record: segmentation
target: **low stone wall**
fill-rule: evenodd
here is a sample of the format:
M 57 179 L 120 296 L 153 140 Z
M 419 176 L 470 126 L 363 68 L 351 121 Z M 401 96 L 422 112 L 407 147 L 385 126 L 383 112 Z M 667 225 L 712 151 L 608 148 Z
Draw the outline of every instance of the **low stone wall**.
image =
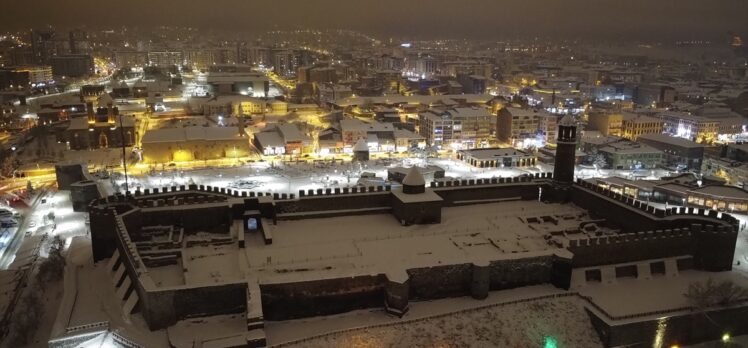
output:
M 387 280 L 382 274 L 373 276 L 362 276 L 277 284 L 260 284 L 263 311 L 265 320 L 284 320 L 314 316 L 335 314 L 363 308 L 381 307 L 384 303 L 384 287 Z
M 409 277 L 410 285 L 410 298 L 417 300 L 425 300 L 469 295 L 470 293 L 473 272 L 472 271 L 472 264 L 443 265 L 425 268 L 421 268 L 409 269 L 406 271 Z
M 553 283 L 552 279 L 554 260 L 554 256 L 547 256 L 517 259 L 490 261 L 490 290 L 500 290 L 532 285 L 549 283 Z
M 140 280 L 135 282 L 136 289 L 140 300 L 139 308 L 150 330 L 162 329 L 175 324 L 176 322 L 187 318 L 246 312 L 246 292 L 247 286 L 246 282 L 221 284 L 192 287 L 185 286 L 162 289 L 145 288 Z
M 650 347 L 655 346 L 655 340 L 659 337 L 660 346 L 665 347 L 692 344 L 710 340 L 720 340 L 724 333 L 728 333 L 732 336 L 748 334 L 748 326 L 744 325 L 748 320 L 748 306 L 743 304 L 735 307 L 713 308 L 703 312 L 695 311 L 689 307 L 645 315 L 646 313 L 629 318 L 619 324 L 619 319 L 612 318 L 606 313 L 596 310 L 586 309 L 592 324 L 605 347 Z
M 139 222 L 142 226 L 175 225 L 184 228 L 185 234 L 199 232 L 228 233 L 229 228 L 229 224 L 232 219 L 232 212 L 229 205 L 225 203 L 218 203 L 214 204 L 204 204 L 187 207 L 181 206 L 177 209 L 143 208 L 140 215 Z
M 555 255 L 547 255 L 494 261 L 482 263 L 465 263 L 406 269 L 402 279 L 391 280 L 386 274 L 317 280 L 312 281 L 274 284 L 260 284 L 264 317 L 269 320 L 284 320 L 314 316 L 335 314 L 363 308 L 382 307 L 397 291 L 398 307 L 396 313 L 407 311 L 407 302 L 413 300 L 427 300 L 463 296 L 472 296 L 476 298 L 485 298 L 490 290 L 497 290 L 549 283 L 554 285 L 559 282 L 554 279 L 554 267 L 560 259 Z M 570 280 L 570 271 L 561 276 L 565 278 L 566 285 Z M 393 282 L 402 286 L 391 286 Z M 396 271 L 393 276 L 399 277 Z

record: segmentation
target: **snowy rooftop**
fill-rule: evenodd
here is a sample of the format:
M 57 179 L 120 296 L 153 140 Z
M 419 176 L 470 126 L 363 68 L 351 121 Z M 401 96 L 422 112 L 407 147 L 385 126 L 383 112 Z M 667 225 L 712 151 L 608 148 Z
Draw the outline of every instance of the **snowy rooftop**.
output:
M 638 137 L 638 139 L 650 140 L 653 141 L 667 144 L 687 148 L 702 148 L 706 146 L 680 137 L 675 137 L 665 134 L 643 134 Z
M 343 132 L 350 131 L 382 132 L 390 132 L 394 131 L 394 127 L 391 123 L 369 122 L 365 122 L 355 119 L 344 119 L 340 121 L 340 127 Z
M 602 282 L 588 282 L 584 284 L 573 284 L 572 287 L 583 295 L 591 297 L 593 301 L 601 307 L 609 314 L 616 317 L 649 312 L 671 310 L 690 306 L 689 302 L 683 294 L 687 293 L 689 285 L 696 282 L 703 282 L 710 278 L 718 282 L 728 280 L 735 282 L 739 286 L 748 286 L 748 278 L 738 272 L 719 272 L 715 273 L 691 270 L 671 274 L 654 276 L 649 279 L 639 279 L 631 277 L 616 278 L 612 283 Z M 584 272 L 583 268 L 574 272 Z
M 584 210 L 571 205 L 549 204 L 533 201 L 515 201 L 490 204 L 442 208 L 442 224 L 402 226 L 389 214 L 349 216 L 319 219 L 280 221 L 275 226 L 268 220 L 263 224 L 270 227 L 274 243 L 266 246 L 260 234 L 247 235 L 246 254 L 250 270 L 265 282 L 277 282 L 382 273 L 397 268 L 423 267 L 431 265 L 511 258 L 552 253 L 571 239 L 584 237 L 582 231 L 565 235 L 561 231 L 577 231 L 581 222 L 589 219 Z M 547 240 L 551 232 L 559 235 Z
M 143 143 L 178 142 L 200 140 L 232 140 L 242 138 L 239 134 L 238 128 L 232 127 L 209 127 L 191 126 L 193 127 L 175 128 L 159 129 L 146 132 L 142 140 Z
M 89 128 L 88 119 L 84 117 L 71 118 L 68 129 L 71 130 L 83 130 Z M 124 127 L 134 127 L 135 123 L 135 118 L 131 116 L 122 116 L 121 120 Z M 95 126 L 100 127 L 110 126 L 110 124 L 103 122 L 97 122 Z M 117 117 L 115 126 L 119 126 L 120 121 Z
M 460 150 L 460 152 L 480 160 L 492 160 L 498 157 L 515 156 L 528 156 L 529 154 L 521 150 L 513 148 L 484 148 L 482 149 Z
M 335 103 L 340 106 L 348 106 L 361 105 L 366 103 L 381 104 L 429 104 L 436 103 L 443 100 L 446 101 L 463 100 L 469 103 L 486 103 L 495 97 L 488 94 L 462 94 L 460 95 L 451 95 L 431 96 L 424 95 L 402 96 L 398 95 L 392 96 L 370 97 L 351 97 L 337 100 Z
M 745 190 L 738 187 L 730 186 L 714 185 L 706 186 L 694 189 L 689 191 L 698 194 L 703 194 L 720 197 L 733 199 L 737 199 L 748 200 L 748 191 Z

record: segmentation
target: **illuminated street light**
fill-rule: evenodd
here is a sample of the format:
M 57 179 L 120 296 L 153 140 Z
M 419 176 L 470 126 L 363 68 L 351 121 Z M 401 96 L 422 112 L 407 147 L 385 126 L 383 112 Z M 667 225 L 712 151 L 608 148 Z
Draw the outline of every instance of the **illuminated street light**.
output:
M 558 346 L 558 344 L 556 338 L 551 336 L 545 336 L 544 339 L 544 343 L 543 348 L 557 348 Z

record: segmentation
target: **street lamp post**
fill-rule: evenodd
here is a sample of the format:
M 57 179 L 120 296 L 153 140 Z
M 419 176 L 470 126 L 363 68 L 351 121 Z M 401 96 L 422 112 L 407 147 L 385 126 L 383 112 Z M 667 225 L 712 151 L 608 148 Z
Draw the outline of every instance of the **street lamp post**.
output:
M 121 138 L 122 154 L 122 160 L 124 172 L 125 184 L 125 195 L 129 194 L 129 187 L 127 169 L 127 165 L 125 136 L 122 118 L 122 115 L 119 115 L 119 121 Z

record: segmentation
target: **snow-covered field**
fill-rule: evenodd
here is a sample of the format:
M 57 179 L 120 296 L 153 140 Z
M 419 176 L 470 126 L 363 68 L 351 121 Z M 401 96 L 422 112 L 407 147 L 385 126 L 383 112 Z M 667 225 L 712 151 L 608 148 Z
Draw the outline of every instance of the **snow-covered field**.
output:
M 571 347 L 576 348 L 603 347 L 592 327 L 580 301 L 575 298 L 563 298 L 534 301 L 465 311 L 411 322 L 395 323 L 385 326 L 360 329 L 328 335 L 282 346 L 289 347 L 455 347 Z
M 131 190 L 179 185 L 186 185 L 191 183 L 221 187 L 228 187 L 239 190 L 266 192 L 293 193 L 303 190 L 333 187 L 345 187 L 356 186 L 363 172 L 375 173 L 380 183 L 387 179 L 387 168 L 402 166 L 409 167 L 415 165 L 421 166 L 434 165 L 444 168 L 446 177 L 467 179 L 472 178 L 511 177 L 523 174 L 550 171 L 550 167 L 544 166 L 529 168 L 474 168 L 460 161 L 452 159 L 431 159 L 405 158 L 407 159 L 375 160 L 362 164 L 347 162 L 343 163 L 339 160 L 335 162 L 307 163 L 256 162 L 238 166 L 190 170 L 183 170 L 178 167 L 168 167 L 162 170 L 131 170 L 129 174 L 129 186 Z M 124 184 L 124 177 L 119 177 L 114 181 L 122 188 Z

